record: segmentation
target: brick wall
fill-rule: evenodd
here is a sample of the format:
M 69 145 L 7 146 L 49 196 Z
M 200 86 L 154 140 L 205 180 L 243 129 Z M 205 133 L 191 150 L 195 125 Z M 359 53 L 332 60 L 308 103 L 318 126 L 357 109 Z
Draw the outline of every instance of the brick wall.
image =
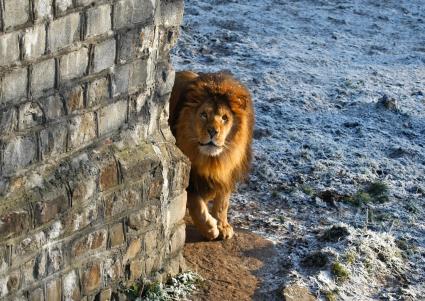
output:
M 21 300 L 107 300 L 120 282 L 145 277 L 161 278 L 169 273 L 176 273 L 183 266 L 182 251 L 185 235 L 183 219 L 185 208 L 189 163 L 176 148 L 167 124 L 169 95 L 174 81 L 174 72 L 169 61 L 169 51 L 175 42 L 183 11 L 183 0 L 0 0 L 0 299 Z

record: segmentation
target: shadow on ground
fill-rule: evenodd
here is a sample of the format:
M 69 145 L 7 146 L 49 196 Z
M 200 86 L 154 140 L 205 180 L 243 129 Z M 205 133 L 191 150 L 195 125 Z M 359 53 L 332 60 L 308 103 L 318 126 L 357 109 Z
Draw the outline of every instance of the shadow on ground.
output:
M 192 296 L 191 300 L 265 300 L 282 299 L 282 297 L 278 298 L 278 293 L 266 296 L 260 292 L 262 284 L 260 276 L 264 269 L 269 269 L 268 265 L 274 264 L 273 258 L 277 257 L 277 252 L 272 242 L 260 236 L 248 231 L 242 230 L 236 230 L 235 235 L 232 239 L 225 241 L 205 241 L 192 225 L 188 225 L 186 232 L 187 236 L 184 254 L 187 264 L 190 269 L 199 273 L 206 280 L 199 292 Z

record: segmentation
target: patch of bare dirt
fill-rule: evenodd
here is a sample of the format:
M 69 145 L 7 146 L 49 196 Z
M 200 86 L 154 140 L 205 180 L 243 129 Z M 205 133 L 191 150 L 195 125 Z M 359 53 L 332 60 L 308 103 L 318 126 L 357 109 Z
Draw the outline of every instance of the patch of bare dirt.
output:
M 232 239 L 224 241 L 206 241 L 201 237 L 193 226 L 187 225 L 187 236 L 184 254 L 189 269 L 198 273 L 205 279 L 204 285 L 196 294 L 191 297 L 191 300 L 200 300 L 204 301 L 211 300 L 268 300 L 259 293 L 262 284 L 260 276 L 262 270 L 272 263 L 271 259 L 277 255 L 273 243 L 256 234 L 242 230 L 236 230 L 235 235 Z

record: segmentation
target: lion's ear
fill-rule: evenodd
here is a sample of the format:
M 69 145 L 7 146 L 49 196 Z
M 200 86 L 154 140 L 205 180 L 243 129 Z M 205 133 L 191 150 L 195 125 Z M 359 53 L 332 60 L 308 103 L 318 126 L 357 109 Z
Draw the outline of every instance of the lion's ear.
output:
M 235 102 L 240 109 L 245 110 L 249 101 L 249 99 L 250 99 L 248 95 L 239 95 L 235 98 Z

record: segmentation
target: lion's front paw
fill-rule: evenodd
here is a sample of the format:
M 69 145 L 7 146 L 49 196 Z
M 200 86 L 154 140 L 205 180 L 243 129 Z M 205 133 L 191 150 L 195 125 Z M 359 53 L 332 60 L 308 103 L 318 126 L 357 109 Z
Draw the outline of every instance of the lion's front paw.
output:
M 217 225 L 217 220 L 212 217 L 210 217 L 206 222 L 200 229 L 203 236 L 209 240 L 213 240 L 217 238 L 218 237 L 220 233 L 218 228 Z
M 230 224 L 226 223 L 227 224 L 220 225 L 222 224 L 218 225 L 219 232 L 220 230 L 221 237 L 225 240 L 232 238 L 234 234 L 234 232 L 233 228 Z

